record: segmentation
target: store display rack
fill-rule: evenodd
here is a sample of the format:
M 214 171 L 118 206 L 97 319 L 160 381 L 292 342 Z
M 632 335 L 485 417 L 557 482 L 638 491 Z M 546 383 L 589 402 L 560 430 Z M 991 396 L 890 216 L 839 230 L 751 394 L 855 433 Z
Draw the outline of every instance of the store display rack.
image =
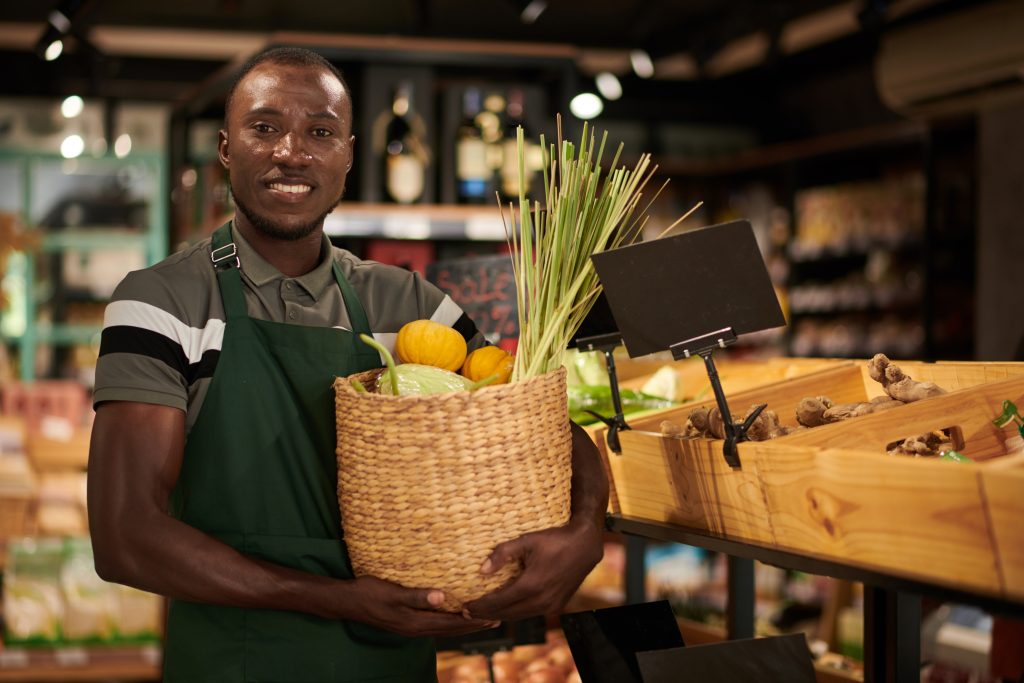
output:
M 658 427 L 663 420 L 683 420 L 697 402 L 636 419 L 622 438 L 622 456 L 603 450 L 614 493 L 607 526 L 634 539 L 649 538 L 691 545 L 730 555 L 728 637 L 753 636 L 754 589 L 752 563 L 756 560 L 788 569 L 860 582 L 865 585 L 865 680 L 886 683 L 920 680 L 921 596 L 973 605 L 997 615 L 1024 616 L 1024 558 L 1021 554 L 1019 489 L 1024 476 L 1015 432 L 995 425 L 1001 400 L 1019 401 L 1024 393 L 1024 363 L 925 363 L 907 362 L 900 365 L 909 376 L 945 387 L 950 392 L 890 411 L 802 431 L 773 441 L 740 443 L 741 469 L 723 466 L 720 440 L 663 438 Z M 827 394 L 840 403 L 863 400 L 871 387 L 864 364 L 832 360 L 834 366 L 729 396 L 735 407 L 767 402 L 785 423 L 793 421 L 789 410 L 801 397 Z M 951 426 L 961 428 L 970 465 L 884 454 L 887 442 L 910 434 Z M 643 598 L 643 553 L 627 561 L 627 602 Z M 605 443 L 599 427 L 597 443 Z

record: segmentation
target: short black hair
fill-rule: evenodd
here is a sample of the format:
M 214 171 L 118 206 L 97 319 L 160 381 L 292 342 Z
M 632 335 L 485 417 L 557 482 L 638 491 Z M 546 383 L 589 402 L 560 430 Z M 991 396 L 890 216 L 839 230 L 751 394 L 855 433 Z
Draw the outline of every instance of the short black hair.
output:
M 311 50 L 299 47 L 284 46 L 266 49 L 254 55 L 245 62 L 233 80 L 226 96 L 224 110 L 224 124 L 226 129 L 228 115 L 236 89 L 245 76 L 256 67 L 264 63 L 272 63 L 281 65 L 315 67 L 326 69 L 338 79 L 351 100 L 351 92 L 346 81 L 341 72 L 335 65 L 321 55 Z

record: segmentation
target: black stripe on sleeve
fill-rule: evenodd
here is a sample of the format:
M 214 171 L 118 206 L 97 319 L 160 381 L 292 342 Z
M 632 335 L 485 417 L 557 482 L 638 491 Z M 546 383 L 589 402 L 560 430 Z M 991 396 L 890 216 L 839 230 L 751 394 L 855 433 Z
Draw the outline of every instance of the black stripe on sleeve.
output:
M 478 332 L 478 329 L 473 321 L 464 311 L 452 326 L 453 329 L 460 333 L 468 343 Z
M 205 351 L 198 362 L 190 364 L 181 346 L 162 334 L 141 328 L 129 326 L 113 326 L 104 329 L 101 336 L 99 356 L 114 353 L 126 353 L 146 356 L 162 362 L 182 375 L 189 386 L 200 378 L 212 377 L 221 351 L 214 349 Z

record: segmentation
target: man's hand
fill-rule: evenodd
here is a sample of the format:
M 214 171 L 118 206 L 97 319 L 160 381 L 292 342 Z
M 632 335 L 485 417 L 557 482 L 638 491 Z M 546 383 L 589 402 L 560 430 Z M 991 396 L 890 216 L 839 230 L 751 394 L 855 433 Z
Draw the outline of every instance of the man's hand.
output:
M 468 618 L 462 614 L 437 611 L 438 607 L 444 602 L 444 594 L 438 590 L 404 588 L 394 583 L 371 577 L 361 577 L 351 581 L 353 594 L 357 595 L 364 608 L 359 620 L 373 625 L 390 632 L 412 637 L 423 636 L 456 636 L 496 627 L 497 623 L 486 619 Z
M 527 534 L 497 546 L 482 566 L 482 573 L 491 574 L 507 563 L 522 563 L 523 572 L 505 586 L 466 605 L 466 613 L 477 619 L 512 620 L 560 612 L 586 576 L 600 560 L 603 554 L 602 532 L 587 520 Z
M 567 525 L 531 533 L 496 546 L 480 570 L 487 575 L 509 562 L 517 562 L 523 565 L 523 572 L 505 586 L 466 605 L 466 613 L 476 618 L 510 620 L 559 612 L 603 555 L 603 524 L 608 502 L 608 482 L 596 446 L 584 430 L 572 423 L 572 480 L 571 519 Z

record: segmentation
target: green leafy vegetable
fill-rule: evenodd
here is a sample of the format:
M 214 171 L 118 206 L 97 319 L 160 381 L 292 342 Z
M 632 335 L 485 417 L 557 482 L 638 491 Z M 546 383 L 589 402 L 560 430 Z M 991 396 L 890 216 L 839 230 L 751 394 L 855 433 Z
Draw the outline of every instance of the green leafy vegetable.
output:
M 388 349 L 368 335 L 360 334 L 360 339 L 380 353 L 388 367 L 378 378 L 378 392 L 382 394 L 405 396 L 434 394 L 475 389 L 474 383 L 458 374 L 432 366 L 408 363 L 396 365 Z M 494 379 L 489 378 L 481 382 L 486 383 Z
M 570 419 L 581 425 L 597 422 L 597 418 L 586 411 L 593 411 L 604 417 L 613 417 L 614 411 L 611 396 L 611 390 L 609 386 L 579 385 L 568 387 L 568 395 Z M 670 407 L 676 403 L 670 400 L 627 389 L 619 389 L 624 415 L 644 410 L 650 410 Z

